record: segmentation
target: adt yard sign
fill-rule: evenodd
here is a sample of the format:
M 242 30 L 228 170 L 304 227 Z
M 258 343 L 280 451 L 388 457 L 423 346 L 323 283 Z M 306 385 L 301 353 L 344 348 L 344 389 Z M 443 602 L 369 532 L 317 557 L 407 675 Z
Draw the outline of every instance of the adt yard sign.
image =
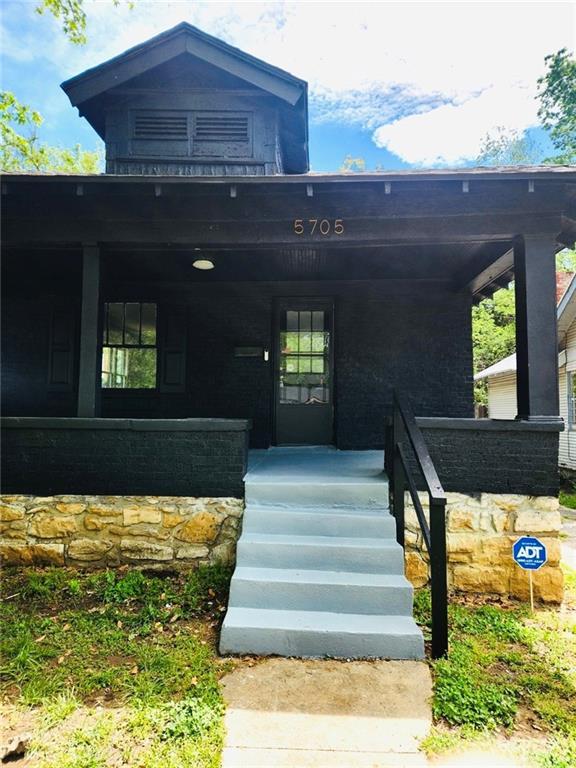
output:
M 535 537 L 527 537 L 525 536 L 518 539 L 513 546 L 513 557 L 516 563 L 522 568 L 526 570 L 536 570 L 546 563 L 547 559 L 546 546 Z

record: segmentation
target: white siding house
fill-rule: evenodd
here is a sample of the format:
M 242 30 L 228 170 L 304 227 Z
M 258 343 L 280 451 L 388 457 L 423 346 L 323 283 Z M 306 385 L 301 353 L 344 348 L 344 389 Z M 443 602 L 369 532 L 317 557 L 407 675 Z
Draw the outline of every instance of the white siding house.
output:
M 576 472 L 576 277 L 574 277 L 558 306 L 559 378 L 559 396 L 560 416 L 564 419 L 565 430 L 560 433 L 559 448 L 559 467 Z M 517 414 L 516 383 L 516 356 L 513 354 L 475 375 L 475 380 L 486 379 L 488 390 L 488 417 L 494 419 L 514 419 Z

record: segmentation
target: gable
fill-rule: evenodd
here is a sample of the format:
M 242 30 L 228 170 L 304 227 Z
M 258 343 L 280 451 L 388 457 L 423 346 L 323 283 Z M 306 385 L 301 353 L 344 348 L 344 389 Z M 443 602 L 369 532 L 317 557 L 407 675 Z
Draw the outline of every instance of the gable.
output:
M 182 23 L 104 63 L 64 82 L 61 86 L 69 97 L 73 105 L 77 106 L 184 54 L 188 54 L 248 84 L 265 91 L 294 106 L 307 91 L 307 83 L 284 71 L 245 53 L 209 35 L 186 23 Z

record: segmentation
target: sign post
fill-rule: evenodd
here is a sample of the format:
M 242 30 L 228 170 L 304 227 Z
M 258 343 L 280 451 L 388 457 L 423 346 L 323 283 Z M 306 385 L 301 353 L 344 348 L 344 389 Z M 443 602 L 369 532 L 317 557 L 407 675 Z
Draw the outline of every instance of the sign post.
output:
M 547 561 L 547 554 L 545 545 L 535 537 L 523 536 L 516 541 L 512 547 L 513 557 L 514 561 L 523 569 L 528 571 L 529 575 L 530 602 L 532 613 L 534 610 L 533 585 L 532 572 L 543 566 Z

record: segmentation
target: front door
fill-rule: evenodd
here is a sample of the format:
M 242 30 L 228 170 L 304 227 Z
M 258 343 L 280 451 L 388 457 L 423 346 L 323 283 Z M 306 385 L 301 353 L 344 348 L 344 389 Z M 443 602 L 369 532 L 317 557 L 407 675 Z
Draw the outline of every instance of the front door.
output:
M 275 392 L 276 414 L 276 444 L 303 444 L 322 445 L 331 444 L 333 440 L 333 309 L 332 301 L 311 299 L 295 299 L 278 301 L 276 317 Z

